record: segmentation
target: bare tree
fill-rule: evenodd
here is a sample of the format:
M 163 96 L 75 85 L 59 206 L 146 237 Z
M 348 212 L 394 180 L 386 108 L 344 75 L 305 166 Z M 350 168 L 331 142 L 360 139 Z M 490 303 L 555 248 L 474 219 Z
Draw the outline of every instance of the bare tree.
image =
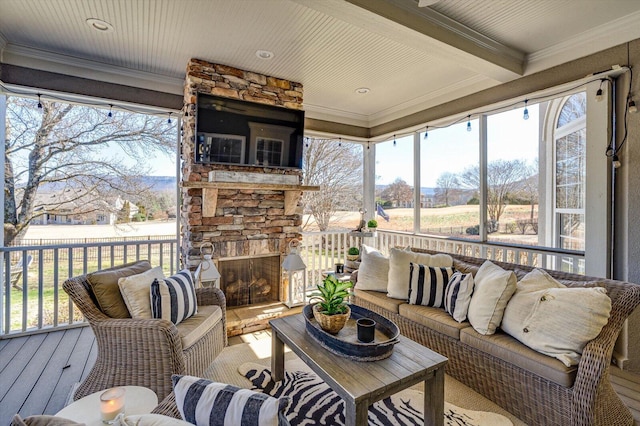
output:
M 448 207 L 450 204 L 450 198 L 454 193 L 459 186 L 458 177 L 456 174 L 449 172 L 445 172 L 439 176 L 436 182 L 435 195 L 436 199 L 440 202 L 444 201 L 444 205 Z
M 318 227 L 322 231 L 327 230 L 332 219 L 338 210 L 355 210 L 362 205 L 362 152 L 360 146 L 348 143 L 340 143 L 334 140 L 318 139 L 312 139 L 305 148 L 303 156 L 303 185 L 320 185 L 320 191 L 314 192 L 305 192 L 303 198 L 305 210 L 311 213 Z
M 506 205 L 508 195 L 514 194 L 520 189 L 521 181 L 527 177 L 528 169 L 524 160 L 504 160 L 500 159 L 489 163 L 487 166 L 487 212 L 490 219 L 497 223 L 504 212 Z M 464 170 L 460 176 L 460 181 L 463 186 L 469 189 L 477 190 L 480 186 L 479 166 L 471 166 Z
M 35 210 L 38 190 L 47 183 L 59 189 L 70 188 L 78 196 L 64 202 L 75 202 L 81 210 L 76 213 L 82 215 L 104 205 L 98 201 L 117 195 L 133 196 L 141 192 L 139 176 L 148 170 L 148 161 L 153 158 L 153 153 L 172 153 L 175 142 L 175 125 L 162 118 L 113 110 L 110 118 L 106 111 L 90 107 L 42 100 L 40 108 L 35 100 L 15 97 L 7 97 L 7 140 L 5 144 L 5 218 L 4 229 L 5 243 L 9 244 L 23 237 L 33 219 L 42 213 Z M 118 147 L 130 161 L 108 153 Z
M 406 183 L 405 181 L 398 177 L 395 181 L 384 188 L 381 194 L 381 198 L 385 201 L 389 201 L 393 202 L 397 204 L 405 202 L 410 202 L 413 198 L 413 188 Z

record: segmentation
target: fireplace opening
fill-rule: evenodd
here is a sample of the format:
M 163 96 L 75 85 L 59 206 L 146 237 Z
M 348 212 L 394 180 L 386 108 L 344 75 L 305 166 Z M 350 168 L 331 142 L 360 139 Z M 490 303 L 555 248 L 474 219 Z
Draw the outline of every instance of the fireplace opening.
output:
M 219 265 L 220 277 L 220 287 L 226 298 L 227 307 L 251 305 L 259 303 L 279 301 L 280 279 L 280 255 L 271 256 L 220 260 Z

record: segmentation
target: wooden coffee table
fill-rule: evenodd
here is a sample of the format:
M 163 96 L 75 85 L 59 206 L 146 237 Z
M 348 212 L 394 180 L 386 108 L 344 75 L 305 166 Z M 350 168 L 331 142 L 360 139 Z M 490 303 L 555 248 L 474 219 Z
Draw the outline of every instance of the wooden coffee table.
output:
M 444 368 L 447 362 L 447 358 L 407 338 L 400 336 L 391 356 L 383 360 L 371 362 L 361 362 L 338 356 L 327 351 L 306 332 L 304 316 L 300 314 L 269 321 L 272 328 L 272 357 L 271 364 L 273 380 L 278 381 L 284 378 L 284 348 L 285 344 L 299 357 L 345 401 L 346 426 L 364 426 L 368 424 L 368 407 L 375 402 L 390 396 L 419 382 L 424 381 L 424 424 L 431 426 L 442 426 L 444 422 Z

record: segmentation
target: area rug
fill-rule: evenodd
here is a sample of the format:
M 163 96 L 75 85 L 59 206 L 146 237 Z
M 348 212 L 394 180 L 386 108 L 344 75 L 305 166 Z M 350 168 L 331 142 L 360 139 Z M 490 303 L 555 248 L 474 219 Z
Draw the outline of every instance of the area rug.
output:
M 344 402 L 327 384 L 314 373 L 305 371 L 286 371 L 283 381 L 273 382 L 270 370 L 257 363 L 244 363 L 238 367 L 238 371 L 252 383 L 252 388 L 275 397 L 289 396 L 292 401 L 285 414 L 292 426 L 317 425 L 333 425 L 340 426 L 345 425 Z M 408 389 L 375 403 L 368 410 L 368 424 L 375 426 L 423 425 L 423 393 L 412 389 Z M 486 412 L 466 410 L 449 403 L 445 403 L 445 426 L 513 426 L 512 422 L 502 415 Z

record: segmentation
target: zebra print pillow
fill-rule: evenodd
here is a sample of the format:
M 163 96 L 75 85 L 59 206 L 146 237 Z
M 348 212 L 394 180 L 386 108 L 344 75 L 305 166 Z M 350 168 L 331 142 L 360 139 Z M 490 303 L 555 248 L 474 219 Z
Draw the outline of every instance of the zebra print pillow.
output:
M 152 317 L 166 319 L 177 325 L 182 321 L 197 313 L 197 302 L 194 284 L 190 271 L 185 269 L 170 277 L 161 280 L 155 279 L 151 285 L 150 292 Z
M 289 426 L 289 422 L 283 414 L 290 402 L 289 398 L 285 397 L 277 399 L 266 394 L 247 389 L 243 389 L 235 386 L 190 376 L 173 375 L 172 378 L 177 407 L 184 420 L 197 426 L 221 425 L 228 426 Z
M 444 306 L 445 310 L 458 322 L 462 322 L 466 320 L 469 306 L 474 288 L 474 284 L 473 275 L 470 273 L 466 274 L 456 271 L 451 277 L 445 289 Z
M 439 308 L 444 306 L 444 293 L 445 287 L 449 281 L 449 277 L 453 274 L 453 268 L 449 267 L 432 267 L 410 262 L 410 275 L 408 303 L 416 305 L 421 305 L 435 307 Z

